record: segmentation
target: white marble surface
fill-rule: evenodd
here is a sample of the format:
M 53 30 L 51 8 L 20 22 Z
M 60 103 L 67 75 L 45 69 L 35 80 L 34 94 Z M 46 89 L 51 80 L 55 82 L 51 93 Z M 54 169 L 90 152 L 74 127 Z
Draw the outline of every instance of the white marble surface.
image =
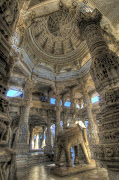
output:
M 29 168 L 26 168 L 18 171 L 17 176 L 18 174 L 18 180 L 62 180 L 60 179 L 65 180 L 109 180 L 108 177 L 107 173 L 105 169 L 98 169 L 89 171 L 82 173 L 69 176 L 61 177 L 55 176 L 51 174 L 50 173 L 50 166 L 48 166 L 46 165 L 53 164 L 52 162 L 50 163 L 45 163 L 36 165 Z

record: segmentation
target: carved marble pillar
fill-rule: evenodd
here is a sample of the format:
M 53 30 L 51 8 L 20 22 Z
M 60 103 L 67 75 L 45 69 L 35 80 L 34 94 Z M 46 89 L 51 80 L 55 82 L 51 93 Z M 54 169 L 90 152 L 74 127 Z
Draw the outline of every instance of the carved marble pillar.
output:
M 0 3 L 0 179 L 11 180 L 16 180 L 16 155 L 14 151 L 8 148 L 8 143 L 10 138 L 11 126 L 10 128 L 11 120 L 11 119 L 9 115 L 9 102 L 7 98 L 6 97 L 6 93 L 8 89 L 8 81 L 9 81 L 14 62 L 13 57 L 10 56 L 10 49 L 11 49 L 9 41 L 13 33 L 18 19 L 19 11 L 19 5 L 17 0 L 12 0 L 4 1 L 6 0 L 1 0 Z
M 60 94 L 60 90 L 57 86 L 56 88 L 56 116 L 55 131 L 55 143 L 54 148 L 55 158 L 56 160 L 57 150 L 58 152 L 57 147 L 57 136 L 59 132 L 61 130 L 60 121 L 61 116 L 60 118 L 61 114 L 61 109 Z
M 36 132 L 36 136 L 35 143 L 35 147 L 33 148 L 38 149 L 39 145 L 38 146 L 39 141 L 38 140 L 39 134 L 40 133 Z
M 65 110 L 63 113 L 64 117 L 63 122 L 63 129 L 67 127 L 67 122 L 68 124 L 67 119 L 68 121 L 67 113 Z
M 42 144 L 44 140 L 44 136 L 45 128 L 43 125 L 43 129 L 42 138 Z
M 74 89 L 71 89 L 71 106 L 72 116 L 72 120 L 74 124 L 76 120 L 76 110 L 75 97 L 74 98 L 75 94 L 73 90 Z
M 33 84 L 29 79 L 26 83 L 24 91 L 24 100 L 25 104 L 24 107 L 23 114 L 21 114 L 22 118 L 22 123 L 20 128 L 19 137 L 17 144 L 17 154 L 27 154 L 29 151 L 29 146 L 27 142 L 28 137 L 29 121 L 28 123 L 29 118 L 30 108 L 30 103 L 32 99 Z
M 60 123 L 61 109 L 60 95 L 60 91 L 57 87 L 56 92 L 56 119 L 55 132 L 55 139 L 57 139 L 57 135 L 61 129 Z
M 51 128 L 51 123 L 50 119 L 48 119 L 47 126 L 47 131 L 46 142 L 46 146 L 44 150 L 44 153 L 48 155 L 51 155 L 52 151 L 51 142 L 51 133 L 50 126 Z
M 30 127 L 30 133 L 29 146 L 29 147 L 30 152 L 32 150 L 32 146 L 33 136 L 33 127 Z
M 67 118 L 66 111 L 64 107 L 65 101 L 65 97 L 62 96 L 62 109 L 63 123 L 63 127 L 64 129 L 67 125 Z
M 64 111 L 65 98 L 63 95 L 61 99 L 62 101 L 62 111 Z
M 94 157 L 95 159 L 100 161 L 101 165 L 102 164 L 108 169 L 109 175 L 110 180 L 116 179 L 115 180 L 119 179 L 119 59 L 116 54 L 109 50 L 109 49 L 101 33 L 100 24 L 101 16 L 100 11 L 96 10 L 91 14 L 92 13 L 85 14 L 85 15 L 81 13 L 78 22 L 80 33 L 83 39 L 85 39 L 89 48 L 90 54 L 91 52 L 92 62 L 90 72 L 92 76 L 97 91 L 100 95 L 100 100 L 101 118 L 99 118 L 99 145 L 94 146 Z
M 87 113 L 88 121 L 89 125 L 88 123 L 89 135 L 89 144 L 92 145 L 96 144 L 100 141 L 99 140 L 97 132 L 97 123 L 96 125 L 94 118 L 93 120 L 92 108 L 92 104 L 87 90 L 86 86 L 83 81 L 82 79 L 80 80 L 82 91 L 83 96 L 84 108 L 85 108 Z

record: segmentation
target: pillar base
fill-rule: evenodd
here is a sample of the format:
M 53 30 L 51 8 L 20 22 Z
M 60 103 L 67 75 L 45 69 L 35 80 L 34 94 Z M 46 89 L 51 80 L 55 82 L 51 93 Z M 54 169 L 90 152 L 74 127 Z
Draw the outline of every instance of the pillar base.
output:
M 96 165 L 95 164 L 91 164 L 87 165 L 88 164 L 81 164 L 83 165 L 79 165 L 72 167 L 56 167 L 51 169 L 51 173 L 58 176 L 63 177 L 64 176 L 68 176 L 73 174 L 80 173 L 87 171 L 92 170 L 96 168 Z

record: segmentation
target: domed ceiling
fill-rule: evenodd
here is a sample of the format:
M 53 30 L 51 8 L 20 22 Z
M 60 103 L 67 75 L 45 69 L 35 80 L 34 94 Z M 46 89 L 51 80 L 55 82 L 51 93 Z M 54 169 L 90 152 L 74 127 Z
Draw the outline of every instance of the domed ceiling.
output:
M 27 39 L 25 36 L 27 43 L 27 49 L 31 55 L 32 54 L 34 53 L 34 59 L 33 57 L 34 61 L 36 56 L 37 61 L 42 62 L 49 64 L 63 65 L 74 62 L 74 61 L 78 61 L 83 58 L 84 55 L 87 51 L 87 47 L 86 43 L 81 41 L 80 39 L 80 35 L 79 30 L 72 18 L 69 14 L 63 11 L 58 11 L 46 16 L 40 17 L 36 19 L 34 23 L 32 24 L 27 32 Z

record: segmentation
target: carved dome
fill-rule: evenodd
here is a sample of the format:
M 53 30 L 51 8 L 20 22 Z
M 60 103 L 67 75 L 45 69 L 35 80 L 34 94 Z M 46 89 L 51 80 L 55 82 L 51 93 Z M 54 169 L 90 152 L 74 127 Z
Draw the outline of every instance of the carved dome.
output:
M 72 17 L 67 13 L 62 11 L 58 11 L 46 16 L 45 16 L 35 19 L 35 22 L 32 24 L 27 33 L 27 36 L 31 39 L 27 40 L 29 39 L 26 40 L 31 42 L 28 44 L 29 48 L 32 49 L 36 56 L 40 58 L 40 61 L 53 64 L 63 64 L 70 63 L 77 60 L 77 58 L 80 59 L 80 53 L 86 51 L 83 49 L 87 48 L 85 42 L 81 42 L 80 37 L 79 30 L 75 23 L 74 24 Z M 31 50 L 30 49 L 30 51 L 31 54 Z

